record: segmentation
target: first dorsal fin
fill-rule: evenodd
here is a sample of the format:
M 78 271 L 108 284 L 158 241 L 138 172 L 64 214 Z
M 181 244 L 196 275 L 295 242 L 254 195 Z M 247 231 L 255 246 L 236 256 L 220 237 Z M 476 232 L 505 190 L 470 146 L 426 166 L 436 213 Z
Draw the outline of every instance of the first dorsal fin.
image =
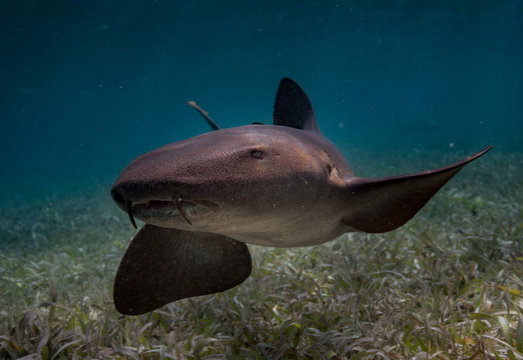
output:
M 283 78 L 280 82 L 277 92 L 274 107 L 273 120 L 275 125 L 286 126 L 320 133 L 313 110 L 312 106 L 307 96 L 301 87 L 294 81 L 288 78 Z

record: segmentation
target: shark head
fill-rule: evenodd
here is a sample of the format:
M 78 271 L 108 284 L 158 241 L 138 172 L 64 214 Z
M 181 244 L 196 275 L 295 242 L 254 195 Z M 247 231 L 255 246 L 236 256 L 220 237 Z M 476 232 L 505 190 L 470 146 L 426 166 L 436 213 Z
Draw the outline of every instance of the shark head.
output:
M 317 133 L 285 126 L 249 125 L 228 129 L 218 130 L 162 147 L 137 158 L 124 169 L 111 190 L 112 197 L 122 210 L 128 212 L 130 217 L 155 226 L 193 231 L 205 231 L 231 235 L 235 238 L 234 233 L 244 234 L 272 229 L 291 215 L 299 217 L 301 211 L 308 212 L 313 208 L 324 212 L 331 208 L 337 191 L 352 173 L 342 156 L 329 141 Z
M 202 114 L 214 131 L 164 146 L 137 158 L 124 169 L 111 190 L 111 195 L 120 208 L 126 212 L 136 228 L 135 218 L 145 223 L 130 245 L 120 265 L 115 283 L 114 296 L 117 309 L 124 314 L 139 314 L 150 311 L 175 300 L 223 291 L 237 285 L 247 278 L 251 270 L 251 260 L 246 243 L 265 246 L 288 247 L 315 245 L 332 240 L 346 232 L 355 231 L 380 233 L 393 230 L 402 225 L 415 215 L 439 189 L 467 164 L 487 152 L 490 147 L 461 161 L 439 169 L 404 175 L 372 179 L 355 177 L 339 149 L 321 134 L 310 102 L 304 91 L 292 80 L 283 78 L 277 91 L 272 125 L 249 125 L 221 130 L 195 102 L 189 103 Z

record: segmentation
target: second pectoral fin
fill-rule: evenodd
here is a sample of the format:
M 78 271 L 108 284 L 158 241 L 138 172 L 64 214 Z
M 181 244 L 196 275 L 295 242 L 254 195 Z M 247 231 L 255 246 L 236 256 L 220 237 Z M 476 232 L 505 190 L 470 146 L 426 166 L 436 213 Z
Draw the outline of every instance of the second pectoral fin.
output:
M 221 235 L 211 233 L 182 231 L 177 229 L 161 228 L 146 224 L 134 238 L 121 261 L 114 284 L 114 300 L 116 308 L 120 313 L 128 315 L 138 315 L 154 310 L 168 303 L 184 298 L 221 292 L 240 284 L 248 277 L 251 271 L 251 258 L 247 245 Z
M 391 231 L 404 224 L 416 214 L 440 188 L 444 185 L 467 164 L 485 154 L 492 147 L 491 146 L 463 160 L 439 169 L 406 175 L 382 178 L 369 179 L 363 178 L 355 178 L 347 184 L 346 191 L 349 206 L 347 212 L 342 221 L 353 229 L 365 232 L 376 233 Z

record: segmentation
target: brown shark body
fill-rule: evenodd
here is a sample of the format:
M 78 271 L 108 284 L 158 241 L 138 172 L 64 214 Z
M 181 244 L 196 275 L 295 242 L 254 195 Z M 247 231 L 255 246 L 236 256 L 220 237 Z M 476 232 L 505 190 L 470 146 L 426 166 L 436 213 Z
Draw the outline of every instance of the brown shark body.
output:
M 111 194 L 121 209 L 128 213 L 132 223 L 136 218 L 146 223 L 131 242 L 122 260 L 115 280 L 114 299 L 117 310 L 124 314 L 140 314 L 151 311 L 175 300 L 224 291 L 239 284 L 250 275 L 251 259 L 246 243 L 274 247 L 292 247 L 316 245 L 332 240 L 347 232 L 356 231 L 379 233 L 394 230 L 412 218 L 442 186 L 467 164 L 487 152 L 490 147 L 457 163 L 435 170 L 399 176 L 371 179 L 355 177 L 343 156 L 331 142 L 320 134 L 310 101 L 295 81 L 285 78 L 280 83 L 276 97 L 273 125 L 250 125 L 221 130 L 196 103 L 191 103 L 206 119 L 215 131 L 167 145 L 139 157 L 126 167 L 113 186 Z

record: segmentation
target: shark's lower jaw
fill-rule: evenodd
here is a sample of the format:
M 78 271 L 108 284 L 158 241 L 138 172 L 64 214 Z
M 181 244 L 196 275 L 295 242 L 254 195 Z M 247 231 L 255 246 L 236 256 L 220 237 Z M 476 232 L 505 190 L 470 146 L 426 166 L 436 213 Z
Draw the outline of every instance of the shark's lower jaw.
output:
M 137 202 L 133 203 L 133 216 L 146 223 L 159 226 L 171 226 L 180 223 L 186 223 L 191 226 L 193 221 L 217 208 L 217 204 L 209 201 L 197 201 L 177 199 L 171 200 L 151 200 L 144 202 Z

